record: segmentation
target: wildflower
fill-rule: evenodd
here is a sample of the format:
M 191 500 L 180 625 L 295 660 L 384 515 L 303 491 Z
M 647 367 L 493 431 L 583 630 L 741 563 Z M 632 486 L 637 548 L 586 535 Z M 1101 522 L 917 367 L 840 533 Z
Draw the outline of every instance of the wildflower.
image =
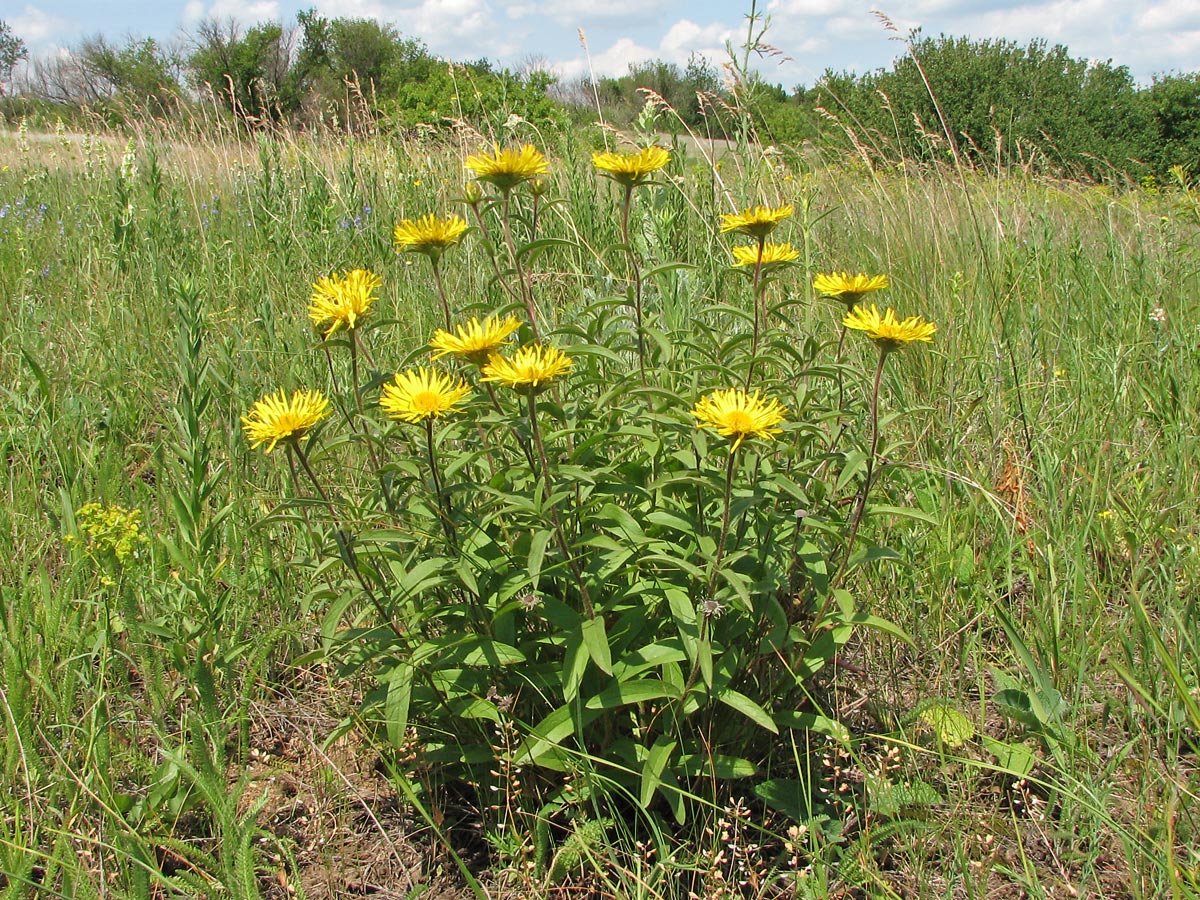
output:
M 814 278 L 813 287 L 819 294 L 844 302 L 849 312 L 865 294 L 887 288 L 890 282 L 887 275 L 868 276 L 864 272 L 852 276 L 847 272 L 834 272 L 829 274 L 819 274 Z
M 777 244 L 773 243 L 764 243 L 761 247 L 761 268 L 765 269 L 789 263 L 799 258 L 799 252 L 788 243 Z M 760 247 L 756 244 L 733 247 L 734 267 L 753 267 L 760 263 Z
M 1160 324 L 1165 323 L 1167 317 L 1165 309 L 1162 307 L 1155 307 L 1149 315 L 1149 319 L 1153 322 Z
M 508 316 L 503 322 L 495 315 L 487 317 L 481 324 L 475 316 L 465 325 L 456 326 L 454 334 L 442 329 L 436 330 L 430 343 L 435 360 L 447 355 L 452 355 L 481 367 L 486 364 L 491 356 L 497 353 L 507 340 L 519 327 L 520 323 L 514 316 Z
M 573 361 L 564 353 L 553 346 L 543 345 L 535 345 L 519 348 L 510 359 L 492 354 L 487 364 L 482 367 L 482 381 L 499 382 L 522 393 L 534 394 L 544 390 L 553 379 L 569 372 L 573 366 Z
M 382 279 L 374 273 L 364 269 L 355 269 L 344 275 L 335 274 L 320 279 L 313 284 L 313 290 L 308 311 L 313 324 L 328 340 L 339 328 L 354 329 L 360 319 L 366 315 L 375 299 L 375 293 L 382 283 Z
M 267 447 L 264 452 L 270 453 L 280 441 L 298 441 L 306 436 L 308 431 L 329 413 L 329 401 L 318 391 L 296 390 L 289 399 L 281 388 L 277 395 L 268 394 L 255 403 L 247 415 L 241 418 L 242 425 L 253 450 L 265 443 Z
M 734 231 L 762 240 L 773 231 L 780 221 L 792 215 L 794 210 L 790 204 L 776 208 L 757 206 L 745 209 L 741 213 L 723 214 L 720 229 L 722 233 Z
M 502 192 L 506 193 L 516 186 L 537 176 L 547 174 L 550 169 L 545 158 L 532 144 L 525 144 L 518 150 L 507 148 L 502 150 L 494 144 L 494 154 L 490 155 L 486 153 L 469 156 L 465 164 L 475 175 L 478 180 L 491 183 Z
M 1115 515 L 1114 511 L 1110 509 L 1106 509 L 1097 513 L 1097 519 L 1109 519 L 1114 517 Z
M 140 510 L 131 510 L 119 505 L 104 506 L 96 502 L 86 504 L 75 512 L 76 525 L 91 551 L 99 557 L 110 558 L 120 564 L 137 557 L 137 548 L 149 540 L 140 531 Z M 68 543 L 73 543 L 78 539 L 69 534 L 64 540 Z
M 873 303 L 869 308 L 860 306 L 850 311 L 843 320 L 843 324 L 850 329 L 862 331 L 886 353 L 916 341 L 932 342 L 932 336 L 937 330 L 935 325 L 924 320 L 919 316 L 911 316 L 903 320 L 898 320 L 893 309 L 889 308 L 882 316 Z
M 415 424 L 447 414 L 461 412 L 459 405 L 470 392 L 469 386 L 461 378 L 456 381 L 446 374 L 422 367 L 397 374 L 392 382 L 384 385 L 379 403 L 387 415 L 392 418 Z
M 468 227 L 467 221 L 457 216 L 451 216 L 445 219 L 441 219 L 431 213 L 415 220 L 404 219 L 394 228 L 393 237 L 396 250 L 421 253 L 427 255 L 436 260 L 451 246 L 457 243 Z
M 650 175 L 666 166 L 670 160 L 670 153 L 661 147 L 651 146 L 634 153 L 593 153 L 592 160 L 595 167 L 601 174 L 612 179 L 625 187 L 633 187 L 646 183 Z
M 757 390 L 751 393 L 736 388 L 714 391 L 697 402 L 691 414 L 699 421 L 697 427 L 715 429 L 720 436 L 734 438 L 732 450 L 736 451 L 745 439 L 751 437 L 770 437 L 783 431 L 776 426 L 785 419 L 786 410 L 777 400 L 762 398 Z

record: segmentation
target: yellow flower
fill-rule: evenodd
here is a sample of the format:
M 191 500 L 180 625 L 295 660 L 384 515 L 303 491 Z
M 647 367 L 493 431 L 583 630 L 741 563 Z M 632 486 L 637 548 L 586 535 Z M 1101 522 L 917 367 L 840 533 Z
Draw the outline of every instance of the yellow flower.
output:
M 734 231 L 761 239 L 769 235 L 782 220 L 792 215 L 794 210 L 790 204 L 775 208 L 757 206 L 746 209 L 742 212 L 722 215 L 720 230 L 723 233 Z
M 451 413 L 462 412 L 458 405 L 470 392 L 470 388 L 463 379 L 453 380 L 450 376 L 432 369 L 420 367 L 396 374 L 394 380 L 383 387 L 379 403 L 387 415 L 392 418 L 411 423 L 417 423 Z
M 595 152 L 592 157 L 593 164 L 600 174 L 611 178 L 627 188 L 646 183 L 650 175 L 666 166 L 670 160 L 670 153 L 661 147 L 651 146 L 634 153 Z
M 451 216 L 445 219 L 441 219 L 431 213 L 415 220 L 404 219 L 394 228 L 393 237 L 396 250 L 422 253 L 437 259 L 451 246 L 457 243 L 468 227 L 467 221 L 457 216 Z
M 340 328 L 354 329 L 361 318 L 365 316 L 375 299 L 375 293 L 382 283 L 382 278 L 368 270 L 356 269 L 343 276 L 335 273 L 314 283 L 308 312 L 315 327 L 323 332 L 325 338 L 329 338 Z
M 799 252 L 788 243 L 779 244 L 771 243 L 763 243 L 762 248 L 761 265 L 763 269 L 792 262 L 799 258 Z M 759 248 L 757 244 L 732 247 L 732 253 L 735 267 L 754 267 L 759 260 Z
M 253 449 L 265 443 L 267 447 L 264 452 L 271 453 L 279 441 L 298 441 L 306 436 L 307 432 L 329 413 L 329 401 L 318 391 L 296 390 L 289 399 L 281 388 L 277 395 L 268 394 L 255 403 L 247 415 L 241 418 L 242 425 Z
M 934 324 L 926 321 L 919 316 L 911 316 L 903 320 L 898 320 L 893 309 L 888 308 L 885 314 L 881 315 L 873 303 L 869 308 L 862 306 L 856 307 L 845 316 L 843 323 L 848 328 L 862 331 L 885 352 L 892 351 L 912 342 L 918 341 L 931 342 L 932 336 L 937 330 Z
M 731 450 L 736 451 L 745 439 L 751 437 L 769 437 L 782 432 L 777 426 L 784 420 L 787 410 L 775 399 L 762 398 L 757 390 L 751 393 L 734 388 L 726 390 L 717 390 L 699 400 L 692 411 L 698 422 L 697 427 L 715 429 L 719 435 L 735 439 Z
M 481 324 L 475 316 L 465 325 L 456 325 L 454 334 L 438 328 L 429 344 L 434 351 L 433 358 L 438 359 L 447 355 L 452 355 L 481 367 L 506 343 L 509 336 L 519 328 L 520 324 L 516 317 L 508 316 L 503 322 L 495 315 L 487 317 Z
M 884 275 L 871 276 L 861 273 L 852 276 L 847 272 L 834 272 L 829 274 L 819 274 L 815 276 L 813 286 L 818 293 L 840 301 L 846 304 L 849 311 L 865 294 L 887 288 L 889 284 L 888 276 Z
M 518 349 L 511 358 L 505 358 L 493 353 L 487 364 L 482 367 L 482 381 L 501 383 L 522 393 L 531 394 L 544 390 L 553 379 L 569 372 L 573 366 L 573 361 L 564 353 L 553 346 L 533 345 Z
M 465 164 L 467 168 L 474 172 L 478 180 L 490 183 L 505 193 L 522 182 L 548 173 L 549 167 L 545 157 L 532 144 L 525 144 L 518 150 L 507 148 L 501 150 L 498 145 L 494 145 L 494 154 L 490 155 L 486 153 L 469 156 Z

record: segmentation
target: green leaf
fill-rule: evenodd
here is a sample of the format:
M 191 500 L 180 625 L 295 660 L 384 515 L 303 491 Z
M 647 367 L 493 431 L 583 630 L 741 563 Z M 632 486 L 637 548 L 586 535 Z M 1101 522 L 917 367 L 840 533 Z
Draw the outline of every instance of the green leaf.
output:
M 405 742 L 412 691 L 414 671 L 413 666 L 401 662 L 385 678 L 387 689 L 384 711 L 387 737 L 390 744 L 398 749 Z
M 578 246 L 575 242 L 561 238 L 542 238 L 523 245 L 517 250 L 517 257 L 519 258 L 534 254 L 555 247 L 561 247 L 575 250 Z
M 950 748 L 957 749 L 975 736 L 976 730 L 972 722 L 961 712 L 948 704 L 935 702 L 928 704 L 917 717 L 931 727 L 940 742 Z
M 782 727 L 803 731 L 811 731 L 826 735 L 842 743 L 848 743 L 851 738 L 849 730 L 841 723 L 835 719 L 812 712 L 801 712 L 785 710 L 775 713 L 774 717 L 777 724 Z
M 997 768 L 1017 778 L 1024 778 L 1031 773 L 1037 761 L 1036 755 L 1030 748 L 1022 744 L 1010 744 L 984 735 L 980 737 L 982 745 L 997 759 Z
M 562 672 L 562 687 L 564 699 L 569 702 L 575 700 L 578 694 L 587 666 L 589 655 L 585 646 L 580 627 L 566 634 Z
M 627 682 L 611 684 L 598 694 L 588 699 L 585 706 L 590 709 L 612 709 L 665 697 L 678 698 L 680 692 L 671 686 L 657 679 L 638 679 Z
M 548 529 L 536 531 L 531 538 L 527 563 L 529 575 L 533 588 L 537 589 L 547 547 L 549 543 L 553 538 L 553 531 Z
M 581 624 L 581 635 L 589 655 L 600 670 L 606 674 L 612 674 L 612 665 L 611 654 L 604 620 L 602 616 L 598 615 L 590 619 L 584 620 Z
M 770 715 L 762 707 L 745 695 L 730 688 L 725 688 L 715 693 L 715 699 L 742 714 L 760 726 L 778 735 L 778 727 Z
M 655 792 L 660 786 L 663 773 L 669 763 L 678 742 L 669 740 L 666 735 L 660 735 L 651 748 L 643 766 L 639 794 L 639 801 L 642 807 L 648 807 Z
M 811 797 L 807 784 L 797 779 L 769 779 L 754 786 L 754 794 L 772 809 L 787 816 L 794 821 L 800 823 L 806 822 L 811 816 L 810 802 Z
M 935 526 L 941 525 L 936 517 L 915 508 L 868 504 L 866 513 L 868 517 L 887 515 L 905 519 L 909 519 Z

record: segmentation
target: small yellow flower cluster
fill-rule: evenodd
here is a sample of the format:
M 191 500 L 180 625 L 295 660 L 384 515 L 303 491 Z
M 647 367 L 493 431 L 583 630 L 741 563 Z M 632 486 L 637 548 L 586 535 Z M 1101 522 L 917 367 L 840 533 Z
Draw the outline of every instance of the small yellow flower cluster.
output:
M 121 565 L 137 556 L 138 547 L 149 541 L 140 531 L 140 510 L 126 508 L 119 505 L 105 506 L 95 501 L 83 506 L 75 512 L 76 525 L 89 551 L 97 556 L 111 558 Z M 68 535 L 64 540 L 68 543 L 73 543 L 77 540 L 74 535 Z

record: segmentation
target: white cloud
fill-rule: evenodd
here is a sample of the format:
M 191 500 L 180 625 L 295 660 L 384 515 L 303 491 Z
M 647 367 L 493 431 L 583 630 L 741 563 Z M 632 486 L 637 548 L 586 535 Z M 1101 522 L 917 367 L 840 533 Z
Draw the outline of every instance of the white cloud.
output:
M 594 0 L 550 0 L 540 4 L 541 12 L 567 27 L 583 27 L 600 22 L 631 21 L 644 22 L 661 13 L 671 4 L 671 0 L 610 0 L 598 2 Z
M 6 20 L 14 35 L 23 40 L 27 46 L 31 48 L 52 43 L 63 37 L 64 33 L 72 30 L 72 22 L 61 17 L 47 13 L 31 5 L 26 5 L 21 13 Z
M 1192 0 L 1168 0 L 1143 8 L 1135 17 L 1134 22 L 1137 27 L 1153 31 L 1163 30 L 1175 32 L 1200 28 L 1200 7 Z
M 263 22 L 280 20 L 281 16 L 280 4 L 275 0 L 255 0 L 249 3 L 242 0 L 214 0 L 210 3 L 206 3 L 202 0 L 188 0 L 183 11 L 183 22 L 190 24 L 205 19 L 223 20 L 232 18 L 242 24 L 249 25 Z
M 620 76 L 627 72 L 630 65 L 656 59 L 682 66 L 694 55 L 700 55 L 718 64 L 726 58 L 725 41 L 735 39 L 735 31 L 720 22 L 702 25 L 688 19 L 681 19 L 672 24 L 663 34 L 656 46 L 643 45 L 628 37 L 621 37 L 603 51 L 592 55 L 592 67 L 597 76 Z M 588 71 L 587 59 L 581 56 L 554 64 L 561 78 L 568 80 Z

